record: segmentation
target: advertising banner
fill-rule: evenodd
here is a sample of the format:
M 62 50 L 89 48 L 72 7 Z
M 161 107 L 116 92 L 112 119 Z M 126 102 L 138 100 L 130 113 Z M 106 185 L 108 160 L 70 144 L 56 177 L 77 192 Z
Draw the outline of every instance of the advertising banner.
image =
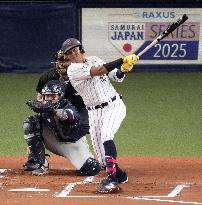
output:
M 183 16 L 183 14 L 187 14 L 188 20 L 169 35 L 141 56 L 141 60 L 138 64 L 202 64 L 202 36 L 201 32 L 202 16 L 202 9 L 191 8 L 193 9 L 185 8 L 182 9 L 178 8 L 125 8 L 84 8 L 82 11 L 82 40 L 86 50 L 89 55 L 97 55 L 101 57 L 107 62 L 113 60 L 122 56 L 131 54 L 135 52 L 137 54 L 141 51 L 163 32 L 165 29 L 179 18 Z

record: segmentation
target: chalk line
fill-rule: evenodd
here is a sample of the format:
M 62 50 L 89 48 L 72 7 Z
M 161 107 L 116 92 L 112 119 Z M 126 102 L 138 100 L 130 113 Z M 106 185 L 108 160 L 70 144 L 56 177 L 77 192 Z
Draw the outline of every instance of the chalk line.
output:
M 94 176 L 90 176 L 90 177 L 85 178 L 83 182 L 81 182 L 69 183 L 60 193 L 55 196 L 57 197 L 67 197 L 76 185 L 81 184 L 83 184 L 92 183 L 94 179 Z
M 4 172 L 8 170 L 6 169 L 0 169 L 0 174 L 4 173 Z
M 191 204 L 202 205 L 202 202 L 191 202 L 185 201 L 187 202 L 183 201 L 178 201 L 166 199 L 156 199 L 152 198 L 138 197 L 124 197 L 127 199 L 138 200 L 153 201 L 165 202 L 176 203 L 187 204 Z
M 108 196 L 104 195 L 90 196 L 82 196 L 84 195 L 80 196 L 79 195 L 77 196 L 66 196 L 66 198 L 115 198 L 120 199 L 118 198 L 133 200 L 152 201 L 165 202 L 174 203 L 187 204 L 202 205 L 202 202 L 195 202 L 185 201 L 181 201 L 166 199 L 149 198 L 141 197 L 134 197 L 136 196 L 130 197 L 126 197 L 114 196 L 106 195 Z
M 146 198 L 172 198 L 176 196 L 178 195 L 176 194 L 179 194 L 183 189 L 184 188 L 190 187 L 191 186 L 187 184 L 189 183 L 182 183 L 184 184 L 180 184 L 173 189 L 169 194 L 164 196 L 165 195 L 158 196 L 152 195 L 154 196 L 137 196 L 141 198 L 143 197 Z
M 28 187 L 30 188 L 23 188 L 11 189 L 7 191 L 12 192 L 47 192 L 51 190 L 47 189 L 42 189 L 36 188 L 32 188 Z
M 187 184 L 181 184 L 176 187 L 175 188 L 172 192 L 168 194 L 168 197 L 174 197 L 181 192 L 183 188 L 191 187 Z

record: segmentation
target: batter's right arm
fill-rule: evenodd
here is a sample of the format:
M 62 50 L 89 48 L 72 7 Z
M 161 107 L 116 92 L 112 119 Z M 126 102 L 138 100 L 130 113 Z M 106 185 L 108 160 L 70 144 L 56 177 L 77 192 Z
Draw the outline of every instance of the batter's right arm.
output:
M 117 68 L 121 67 L 121 71 L 125 73 L 125 72 L 129 72 L 133 67 L 135 65 L 139 58 L 134 54 L 133 55 L 127 56 L 108 63 L 104 63 L 103 65 L 99 63 L 95 66 L 88 65 L 84 64 L 72 63 L 67 70 L 67 74 L 70 80 L 71 81 L 75 81 L 75 86 L 77 83 L 78 85 L 80 80 L 86 80 L 91 78 L 95 76 L 101 76 L 110 72 L 116 68 Z M 99 60 L 97 57 L 97 62 L 99 62 Z
M 121 71 L 124 72 L 129 72 L 137 62 L 139 59 L 139 57 L 134 54 L 127 56 L 116 60 L 102 65 L 103 66 L 96 67 L 92 67 L 90 71 L 91 77 L 98 76 L 102 76 L 100 75 L 106 74 L 110 72 L 114 69 L 118 67 L 121 67 Z

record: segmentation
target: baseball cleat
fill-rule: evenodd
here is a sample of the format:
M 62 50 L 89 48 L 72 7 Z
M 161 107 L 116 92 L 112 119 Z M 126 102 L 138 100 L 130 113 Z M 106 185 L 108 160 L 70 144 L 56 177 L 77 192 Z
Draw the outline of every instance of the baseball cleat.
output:
M 39 176 L 41 176 L 49 173 L 49 164 L 47 160 L 44 161 L 46 162 L 42 165 L 39 165 L 39 168 L 32 171 L 32 175 Z
M 109 194 L 113 193 L 117 193 L 120 189 L 119 185 L 118 187 L 118 182 L 114 181 L 113 181 L 109 178 L 105 179 L 103 179 L 100 184 L 98 188 L 96 189 L 96 193 Z
M 25 171 L 32 171 L 39 168 L 38 166 L 40 165 L 36 164 L 35 160 L 33 159 L 31 159 L 29 160 L 22 165 L 24 166 L 21 168 Z
M 32 175 L 39 176 L 41 176 L 49 173 L 49 170 L 48 169 L 40 168 L 32 171 Z
M 122 176 L 117 176 L 118 182 L 119 184 L 123 184 L 128 182 L 128 176 L 126 172 L 125 173 L 124 171 Z
M 31 157 L 31 158 L 28 159 L 27 162 L 24 163 L 22 167 L 23 170 L 26 171 L 32 171 L 40 168 L 40 164 L 36 162 L 36 160 L 35 159 Z M 48 162 L 46 158 L 45 160 L 45 163 L 44 163 L 47 167 Z M 46 154 L 44 155 L 50 157 L 50 155 L 48 154 Z

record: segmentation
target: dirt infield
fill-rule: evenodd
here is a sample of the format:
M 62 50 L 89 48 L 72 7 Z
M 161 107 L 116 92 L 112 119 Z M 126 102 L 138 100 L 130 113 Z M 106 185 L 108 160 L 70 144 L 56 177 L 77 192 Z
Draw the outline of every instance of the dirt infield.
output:
M 120 193 L 107 195 L 96 194 L 95 190 L 99 182 L 105 175 L 104 170 L 98 176 L 92 177 L 82 177 L 77 175 L 70 164 L 63 158 L 54 156 L 49 158 L 50 166 L 50 171 L 48 175 L 39 177 L 32 176 L 30 172 L 22 172 L 21 167 L 26 159 L 25 157 L 0 157 L 0 204 L 13 205 L 45 205 L 43 204 L 53 205 L 57 204 L 62 205 L 99 205 L 103 204 L 120 205 L 122 204 L 127 205 L 138 204 L 143 205 L 176 204 L 202 204 L 202 157 L 123 157 L 119 158 L 119 164 L 127 170 L 129 177 L 129 183 L 121 185 L 122 189 Z

